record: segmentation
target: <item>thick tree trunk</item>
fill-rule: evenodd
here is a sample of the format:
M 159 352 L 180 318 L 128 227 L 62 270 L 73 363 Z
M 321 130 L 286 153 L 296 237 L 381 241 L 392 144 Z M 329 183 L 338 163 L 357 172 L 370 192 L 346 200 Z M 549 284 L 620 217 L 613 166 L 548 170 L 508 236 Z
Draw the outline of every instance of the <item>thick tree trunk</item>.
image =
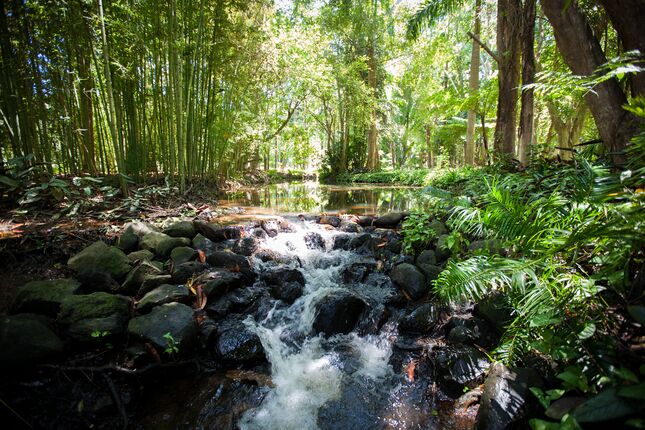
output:
M 598 67 L 606 62 L 606 58 L 584 15 L 575 1 L 566 7 L 567 0 L 540 0 L 543 10 L 553 27 L 557 45 L 565 61 L 574 74 L 584 76 L 592 75 Z M 630 139 L 637 130 L 637 123 L 634 116 L 625 111 L 622 107 L 626 102 L 626 97 L 616 81 L 612 79 L 604 82 L 596 86 L 593 91 L 586 94 L 585 99 L 592 113 L 601 138 L 614 163 L 619 166 L 625 163 L 624 151 Z
M 368 146 L 367 169 L 372 171 L 378 169 L 379 165 L 377 120 L 375 101 L 376 103 L 377 81 L 377 67 L 373 42 L 370 42 L 368 49 L 368 84 L 370 89 L 372 90 L 373 104 L 370 111 L 370 122 L 368 134 Z
M 603 6 L 613 26 L 616 30 L 625 51 L 639 50 L 643 61 L 640 63 L 641 67 L 645 67 L 645 29 L 643 28 L 645 21 L 645 1 L 641 0 L 598 0 Z M 632 78 L 632 95 L 635 96 L 641 95 L 645 96 L 645 72 L 641 72 Z
M 534 81 L 535 71 L 534 30 L 536 15 L 536 0 L 524 0 L 522 23 L 522 86 L 531 85 Z M 521 101 L 521 107 L 519 133 L 519 144 L 518 157 L 521 164 L 526 165 L 529 160 L 529 150 L 533 140 L 534 102 L 534 89 L 522 90 Z
M 500 158 L 512 158 L 515 152 L 516 122 L 517 111 L 516 107 L 517 101 L 520 66 L 521 11 L 519 0 L 498 0 L 497 19 L 497 40 L 499 63 L 499 89 L 497 113 L 497 120 L 495 132 L 495 150 Z
M 473 105 L 468 112 L 467 125 L 466 142 L 464 151 L 465 165 L 474 165 L 475 132 L 476 118 L 476 111 L 475 106 L 476 102 L 472 100 Z M 479 87 L 480 50 L 479 44 L 473 37 L 472 45 L 469 84 L 470 96 L 475 98 Z M 475 7 L 475 16 L 473 33 L 476 38 L 480 38 L 481 26 L 480 14 L 481 12 L 481 0 L 476 0 Z

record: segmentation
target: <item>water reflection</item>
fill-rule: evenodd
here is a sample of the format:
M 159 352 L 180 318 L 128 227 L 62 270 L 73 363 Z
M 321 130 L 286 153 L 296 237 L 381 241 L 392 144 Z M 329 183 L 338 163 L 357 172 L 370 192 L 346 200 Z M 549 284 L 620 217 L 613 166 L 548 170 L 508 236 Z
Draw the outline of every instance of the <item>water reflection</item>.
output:
M 232 192 L 225 192 L 220 195 L 220 205 L 226 207 L 239 207 L 245 209 L 245 214 L 292 215 L 303 213 L 344 213 L 360 215 L 378 215 L 389 212 L 409 211 L 424 208 L 424 200 L 422 188 L 402 186 L 382 186 L 367 184 L 343 186 L 335 185 L 324 185 L 317 182 L 305 182 L 303 183 L 287 183 L 275 184 L 253 188 L 245 188 Z

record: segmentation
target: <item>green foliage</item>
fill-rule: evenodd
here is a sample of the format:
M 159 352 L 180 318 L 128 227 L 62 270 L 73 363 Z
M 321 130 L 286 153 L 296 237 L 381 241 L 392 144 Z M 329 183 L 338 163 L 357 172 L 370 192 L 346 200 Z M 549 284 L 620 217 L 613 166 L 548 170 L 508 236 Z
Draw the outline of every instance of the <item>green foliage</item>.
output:
M 403 248 L 403 252 L 410 255 L 415 255 L 430 245 L 431 241 L 437 237 L 435 230 L 431 228 L 431 224 L 434 218 L 433 214 L 423 213 L 412 213 L 402 222 Z
M 179 345 L 170 332 L 168 332 L 163 335 L 164 340 L 165 338 L 166 340 L 166 349 L 163 351 L 167 354 L 173 357 L 177 354 L 179 353 Z

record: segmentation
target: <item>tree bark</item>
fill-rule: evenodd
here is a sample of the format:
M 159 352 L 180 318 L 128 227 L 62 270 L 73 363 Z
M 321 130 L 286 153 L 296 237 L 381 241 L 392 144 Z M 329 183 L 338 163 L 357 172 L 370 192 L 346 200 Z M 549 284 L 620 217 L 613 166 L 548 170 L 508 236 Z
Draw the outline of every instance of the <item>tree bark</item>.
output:
M 496 126 L 495 133 L 495 150 L 500 158 L 512 158 L 515 151 L 516 129 L 515 130 L 517 112 L 516 105 L 518 89 L 520 66 L 521 8 L 518 0 L 498 0 L 497 19 L 497 40 L 499 63 L 499 89 Z
M 475 5 L 475 16 L 473 32 L 474 36 L 472 43 L 469 83 L 470 97 L 475 99 L 479 86 L 480 50 L 479 43 L 475 40 L 480 37 L 481 25 L 480 15 L 481 11 L 481 0 L 476 0 Z M 464 151 L 465 165 L 474 165 L 475 130 L 476 120 L 476 112 L 475 108 L 476 102 L 474 99 L 470 102 L 473 104 L 468 112 L 467 125 L 466 142 Z
M 599 0 L 606 12 L 611 22 L 617 33 L 625 51 L 629 51 L 636 50 L 640 51 L 640 57 L 643 61 L 638 64 L 642 67 L 645 67 L 645 31 L 643 27 L 645 20 L 645 1 L 641 0 Z M 645 72 L 641 72 L 631 78 L 632 94 L 634 96 L 645 95 Z
M 367 169 L 371 171 L 377 170 L 379 166 L 378 137 L 376 107 L 377 85 L 377 66 L 373 41 L 370 41 L 368 48 L 368 85 L 372 92 L 373 104 L 370 109 L 370 121 L 368 135 L 368 146 Z
M 535 69 L 534 30 L 536 15 L 536 0 L 524 0 L 522 21 L 522 85 L 526 86 L 534 83 Z M 533 89 L 522 90 L 521 101 L 521 107 L 519 133 L 519 144 L 518 157 L 521 164 L 526 165 L 529 160 L 529 150 L 533 140 L 534 102 L 534 93 Z
M 565 8 L 567 0 L 540 0 L 544 12 L 553 27 L 557 46 L 565 61 L 574 74 L 584 76 L 591 76 L 606 60 L 598 40 L 594 35 L 584 15 L 575 1 Z M 625 149 L 630 139 L 637 132 L 637 119 L 622 108 L 626 101 L 626 97 L 615 79 L 604 82 L 596 86 L 593 91 L 586 94 L 585 99 L 593 116 L 601 138 L 614 164 L 619 166 L 625 163 Z

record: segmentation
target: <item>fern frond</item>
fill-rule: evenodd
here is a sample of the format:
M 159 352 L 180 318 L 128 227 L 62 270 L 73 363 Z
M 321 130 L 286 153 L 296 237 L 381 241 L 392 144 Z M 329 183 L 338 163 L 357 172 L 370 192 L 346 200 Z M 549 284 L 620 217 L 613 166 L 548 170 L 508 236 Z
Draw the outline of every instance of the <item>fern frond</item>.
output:
M 415 12 L 413 16 L 409 19 L 407 29 L 407 37 L 412 40 L 417 39 L 421 31 L 426 26 L 430 26 L 435 21 L 446 15 L 450 14 L 459 8 L 464 2 L 464 0 L 426 0 Z

